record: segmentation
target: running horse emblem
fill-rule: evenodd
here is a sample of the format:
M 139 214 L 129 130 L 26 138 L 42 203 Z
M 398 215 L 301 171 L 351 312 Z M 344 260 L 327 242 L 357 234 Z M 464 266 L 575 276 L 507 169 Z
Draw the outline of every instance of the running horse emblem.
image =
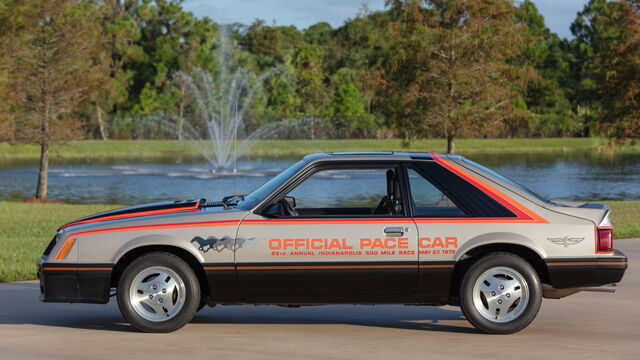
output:
M 242 247 L 246 244 L 252 244 L 253 237 L 249 239 L 239 238 L 234 241 L 234 238 L 227 236 L 220 238 L 214 237 L 216 236 L 211 236 L 205 239 L 199 236 L 195 236 L 190 242 L 197 244 L 198 250 L 204 253 L 206 253 L 210 251 L 214 251 L 219 253 L 225 250 L 235 251 Z

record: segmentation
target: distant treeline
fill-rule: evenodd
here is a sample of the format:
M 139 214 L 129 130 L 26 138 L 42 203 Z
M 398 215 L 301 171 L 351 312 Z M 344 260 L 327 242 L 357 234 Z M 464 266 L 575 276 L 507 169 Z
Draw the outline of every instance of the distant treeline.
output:
M 292 26 L 274 26 L 259 20 L 250 25 L 232 24 L 227 27 L 235 49 L 233 63 L 259 75 L 276 67 L 257 93 L 246 120 L 248 131 L 270 121 L 311 116 L 341 129 L 340 134 L 349 137 L 400 137 L 410 141 L 416 138 L 447 137 L 452 151 L 456 137 L 567 137 L 600 136 L 623 140 L 640 136 L 640 2 L 636 0 L 590 0 L 571 25 L 572 39 L 562 39 L 548 29 L 532 1 L 482 0 L 387 0 L 384 12 L 365 10 L 336 29 L 323 21 L 303 30 Z M 41 142 L 43 136 L 53 140 L 68 138 L 168 138 L 178 135 L 161 130 L 150 115 L 174 114 L 182 116 L 188 111 L 189 95 L 184 83 L 176 81 L 176 74 L 202 68 L 216 76 L 219 55 L 217 50 L 221 25 L 182 9 L 181 1 L 155 0 L 0 0 L 0 140 Z

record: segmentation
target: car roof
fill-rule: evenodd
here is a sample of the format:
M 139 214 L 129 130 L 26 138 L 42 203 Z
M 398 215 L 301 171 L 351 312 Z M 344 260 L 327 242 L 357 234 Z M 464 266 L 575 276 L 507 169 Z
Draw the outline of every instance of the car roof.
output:
M 462 158 L 458 155 L 453 155 L 431 152 L 409 152 L 387 151 L 363 151 L 359 152 L 327 152 L 310 154 L 304 157 L 304 160 L 309 163 L 324 160 L 347 160 L 351 161 L 364 160 L 390 160 L 394 161 L 403 160 L 429 160 L 436 156 L 450 158 Z

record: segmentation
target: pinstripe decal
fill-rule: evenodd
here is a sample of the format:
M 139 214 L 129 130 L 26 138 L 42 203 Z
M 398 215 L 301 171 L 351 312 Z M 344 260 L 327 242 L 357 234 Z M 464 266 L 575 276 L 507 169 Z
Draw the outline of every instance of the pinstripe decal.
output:
M 73 226 L 82 224 L 106 221 L 113 220 L 117 220 L 135 217 L 149 216 L 156 215 L 168 214 L 184 212 L 188 212 L 199 211 L 200 201 L 197 201 L 194 206 L 188 207 L 181 207 L 165 209 L 134 212 L 116 215 L 108 215 L 103 217 L 99 217 L 85 220 L 80 220 L 69 223 L 62 226 L 58 228 L 58 230 Z
M 448 160 L 441 158 L 439 154 L 431 153 L 433 160 L 464 179 L 494 199 L 517 215 L 517 218 L 488 218 L 468 220 L 456 221 L 459 222 L 489 222 L 512 223 L 549 223 L 547 221 L 524 206 L 479 178 Z M 456 222 L 447 219 L 447 222 Z M 425 222 L 431 222 L 429 218 Z M 423 220 L 415 219 L 417 221 Z

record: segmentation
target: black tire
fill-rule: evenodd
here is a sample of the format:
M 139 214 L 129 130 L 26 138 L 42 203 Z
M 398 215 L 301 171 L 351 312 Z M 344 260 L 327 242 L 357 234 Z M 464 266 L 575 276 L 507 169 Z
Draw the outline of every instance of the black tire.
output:
M 497 252 L 488 254 L 477 261 L 468 269 L 463 278 L 460 289 L 460 306 L 467 320 L 479 330 L 485 333 L 494 334 L 509 334 L 517 332 L 528 326 L 535 318 L 540 308 L 542 297 L 542 288 L 538 274 L 528 262 L 519 256 L 509 253 Z M 504 322 L 493 321 L 484 316 L 474 304 L 473 290 L 477 280 L 486 272 L 499 267 L 514 270 L 527 282 L 528 300 L 525 306 L 523 305 L 514 319 Z M 489 309 L 488 305 L 483 301 L 482 305 Z M 508 308 L 514 311 L 518 307 L 514 304 L 514 308 Z M 497 296 L 506 296 L 506 290 L 504 295 Z
M 199 282 L 192 268 L 183 260 L 177 256 L 166 252 L 153 252 L 141 256 L 128 265 L 123 272 L 118 284 L 117 298 L 120 311 L 127 321 L 136 328 L 144 332 L 165 333 L 174 331 L 179 329 L 191 321 L 198 308 L 201 299 Z M 156 321 L 151 321 L 143 317 L 135 310 L 130 298 L 130 289 L 134 280 L 138 274 L 152 267 L 162 267 L 167 268 L 174 272 L 181 279 L 184 284 L 184 290 L 183 305 L 175 313 L 172 317 L 166 320 Z

